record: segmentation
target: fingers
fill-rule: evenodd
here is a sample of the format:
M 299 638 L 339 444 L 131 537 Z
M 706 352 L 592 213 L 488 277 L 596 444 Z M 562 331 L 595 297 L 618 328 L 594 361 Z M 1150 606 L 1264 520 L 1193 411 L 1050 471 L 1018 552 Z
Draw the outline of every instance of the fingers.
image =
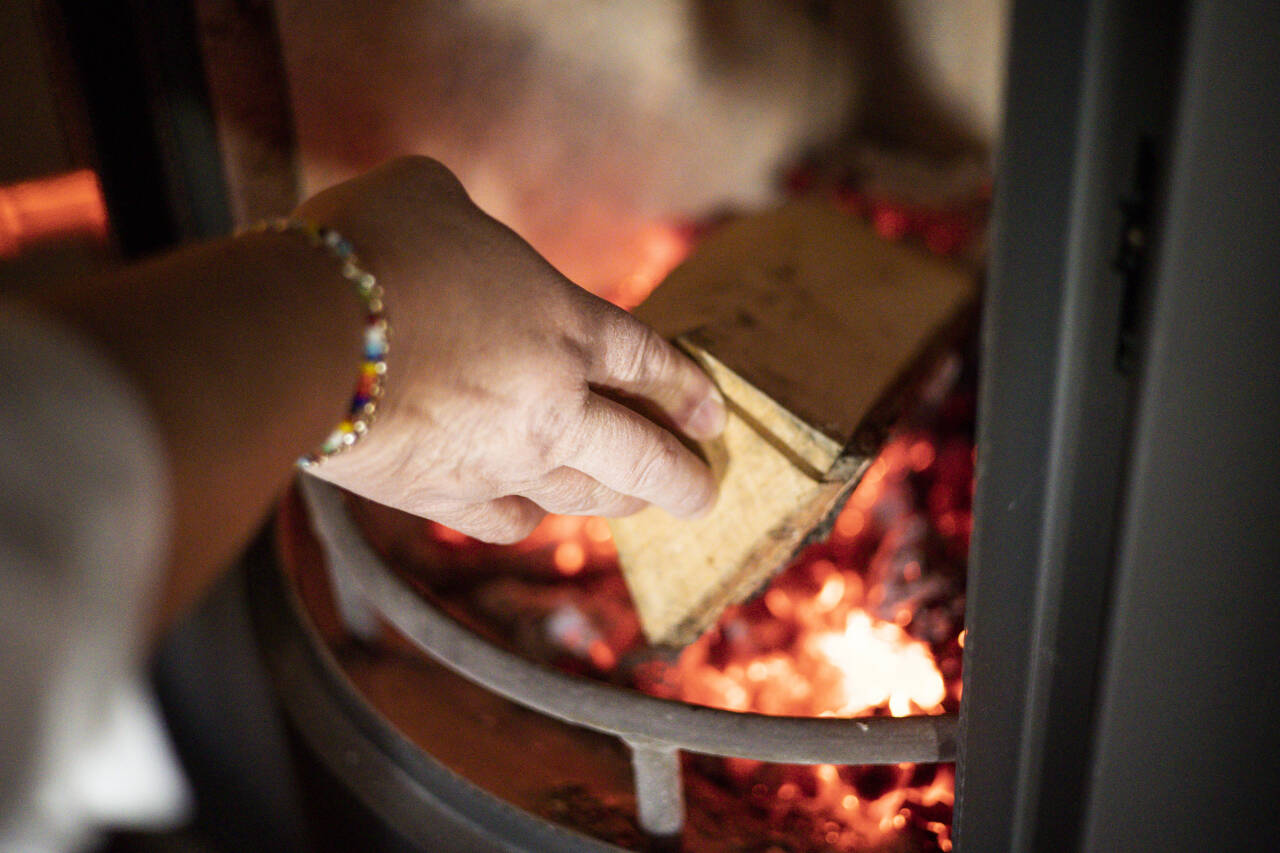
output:
M 632 514 L 645 507 L 646 502 L 640 498 L 620 493 L 579 471 L 569 468 L 559 468 L 551 472 L 532 487 L 522 490 L 520 494 L 529 499 L 548 512 L 569 515 L 595 515 L 609 517 L 618 517 Z
M 510 496 L 473 504 L 460 504 L 455 507 L 433 510 L 428 514 L 431 519 L 479 540 L 496 544 L 511 544 L 526 538 L 549 512 L 570 515 L 593 515 L 616 517 L 632 514 L 646 506 L 646 502 L 638 498 L 618 493 L 579 471 L 561 467 L 518 496 Z
M 709 468 L 669 432 L 623 405 L 596 394 L 590 394 L 584 407 L 580 428 L 566 464 L 616 492 L 656 504 L 676 516 L 693 517 L 705 513 L 713 503 L 717 492 L 716 484 Z
M 435 509 L 428 514 L 431 519 L 479 540 L 496 544 L 511 544 L 526 538 L 546 515 L 545 511 L 528 499 L 520 496 L 510 496 L 476 504 L 461 504 L 454 508 Z
M 647 326 L 622 310 L 609 305 L 602 310 L 602 322 L 596 342 L 597 348 L 587 379 L 590 384 L 613 389 L 654 402 L 671 420 L 677 429 L 694 439 L 710 439 L 720 434 L 724 427 L 726 416 L 723 398 L 705 373 L 688 358 Z

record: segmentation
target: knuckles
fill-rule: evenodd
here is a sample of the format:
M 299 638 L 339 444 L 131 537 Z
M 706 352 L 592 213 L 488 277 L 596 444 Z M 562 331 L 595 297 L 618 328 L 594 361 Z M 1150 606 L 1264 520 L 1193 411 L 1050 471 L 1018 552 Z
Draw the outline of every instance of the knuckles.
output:
M 513 544 L 526 538 L 537 526 L 546 514 L 530 501 L 518 498 L 503 498 L 497 500 L 466 506 L 451 513 L 441 514 L 437 520 L 479 540 L 494 544 Z
M 541 393 L 532 394 L 527 406 L 527 439 L 537 465 L 545 473 L 561 466 L 572 457 L 584 441 L 590 392 L 583 384 L 575 389 L 543 388 Z
M 675 437 L 664 430 L 657 433 L 655 439 L 642 450 L 635 464 L 632 491 L 636 494 L 646 495 L 662 492 L 673 477 L 677 476 L 686 452 Z
M 658 377 L 665 376 L 673 372 L 671 368 L 672 353 L 668 346 L 653 332 L 646 327 L 635 324 L 626 329 L 624 347 L 628 355 L 622 367 L 623 378 L 630 381 L 640 393 L 647 393 L 653 390 Z

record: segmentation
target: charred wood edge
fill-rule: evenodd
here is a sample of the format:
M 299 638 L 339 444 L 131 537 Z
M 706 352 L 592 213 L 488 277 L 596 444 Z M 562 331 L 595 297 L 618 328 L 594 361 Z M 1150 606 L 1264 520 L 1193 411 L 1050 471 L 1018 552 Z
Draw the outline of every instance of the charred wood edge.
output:
M 849 479 L 821 520 L 797 545 L 788 564 L 810 546 L 822 542 L 830 535 L 841 512 L 874 460 L 874 456 L 862 456 L 850 454 L 844 458 L 849 461 L 851 472 Z
M 921 385 L 929 376 L 947 350 L 972 337 L 978 326 L 982 287 L 960 307 L 953 316 L 927 338 L 918 356 L 896 377 L 873 405 L 850 436 L 838 437 L 821 431 L 826 438 L 843 443 L 840 454 L 825 472 L 818 470 L 731 398 L 726 400 L 727 407 L 741 419 L 764 441 L 774 448 L 799 470 L 816 482 L 852 481 L 849 491 L 843 494 L 830 518 L 823 520 L 827 533 L 843 503 L 888 439 L 890 432 L 914 400 Z M 672 344 L 701 365 L 704 354 L 698 350 L 700 328 L 672 338 Z M 816 540 L 810 537 L 800 547 L 806 546 Z M 704 453 L 695 449 L 706 461 Z M 733 370 L 725 364 L 722 369 Z
M 865 471 L 865 463 L 877 455 L 886 442 L 892 429 L 914 401 L 919 387 L 928 377 L 946 351 L 973 336 L 978 324 L 982 288 L 980 287 L 947 320 L 927 337 L 918 353 L 881 394 L 849 436 L 832 435 L 829 427 L 816 426 L 818 433 L 843 448 L 827 470 L 822 472 L 732 399 L 725 400 L 728 408 L 741 419 L 764 441 L 775 449 L 800 471 L 816 482 L 837 482 L 860 477 Z M 700 336 L 702 326 L 671 338 L 672 344 L 705 368 L 704 358 L 715 358 Z M 730 366 L 721 363 L 720 369 L 733 372 Z
M 862 420 L 829 470 L 822 474 L 730 398 L 726 402 L 729 409 L 746 423 L 759 437 L 777 450 L 799 470 L 816 482 L 844 482 L 844 486 L 823 515 L 819 523 L 796 544 L 774 570 L 761 577 L 754 590 L 732 598 L 735 603 L 751 600 L 765 589 L 769 582 L 808 547 L 825 539 L 830 533 L 841 511 L 886 442 L 893 427 L 910 407 L 920 388 L 947 350 L 970 338 L 979 323 L 980 292 L 961 307 L 954 316 L 928 338 L 919 356 L 899 375 Z M 692 609 L 693 614 L 669 632 L 672 639 L 662 647 L 676 651 L 694 640 L 709 626 L 703 624 L 705 612 L 719 609 L 706 602 Z M 698 329 L 672 339 L 675 345 L 701 364 L 703 354 L 696 349 Z
M 783 763 L 851 765 L 949 762 L 955 760 L 956 718 L 954 714 L 849 719 L 833 718 L 781 717 L 727 711 L 654 697 L 546 668 L 491 645 L 434 608 L 391 572 L 362 537 L 346 510 L 340 490 L 314 477 L 303 475 L 299 485 L 328 562 L 356 578 L 371 605 L 408 639 L 433 658 L 464 677 L 516 703 L 564 721 L 620 737 L 628 743 Z

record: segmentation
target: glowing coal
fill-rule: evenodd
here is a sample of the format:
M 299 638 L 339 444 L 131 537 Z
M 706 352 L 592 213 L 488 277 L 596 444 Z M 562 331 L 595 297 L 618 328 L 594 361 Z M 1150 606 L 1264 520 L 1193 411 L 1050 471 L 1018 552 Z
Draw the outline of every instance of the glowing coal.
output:
M 735 710 L 778 715 L 850 717 L 952 712 L 959 705 L 964 562 L 968 544 L 972 471 L 972 376 L 953 359 L 944 364 L 919 405 L 881 452 L 835 522 L 829 539 L 810 547 L 754 601 L 729 609 L 713 629 L 674 658 L 645 646 L 625 592 L 607 527 L 598 519 L 551 517 L 525 542 L 505 548 L 483 545 L 431 524 L 421 557 L 455 567 L 432 592 L 469 623 L 527 656 L 666 698 Z M 688 850 L 768 849 L 768 842 L 788 850 L 948 850 L 954 779 L 950 766 L 853 767 L 772 765 L 748 760 L 687 756 L 685 778 L 689 809 Z

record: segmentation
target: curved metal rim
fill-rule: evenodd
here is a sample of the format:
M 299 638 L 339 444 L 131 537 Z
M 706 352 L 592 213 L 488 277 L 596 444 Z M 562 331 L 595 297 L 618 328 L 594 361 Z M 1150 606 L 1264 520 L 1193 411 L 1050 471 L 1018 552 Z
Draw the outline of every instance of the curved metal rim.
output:
M 372 710 L 328 650 L 314 625 L 308 620 L 305 608 L 274 558 L 274 540 L 269 528 L 256 540 L 243 559 L 248 581 L 248 601 L 254 629 L 281 705 L 298 735 L 325 769 L 407 846 L 426 851 L 533 851 L 622 853 L 625 849 L 531 814 L 465 779 L 411 742 L 386 719 Z
M 488 643 L 435 608 L 394 575 L 364 539 L 346 509 L 340 489 L 305 473 L 299 483 L 328 562 L 357 580 L 369 604 L 421 650 L 464 677 L 516 703 L 564 721 L 617 736 L 630 744 L 660 746 L 714 755 L 739 757 L 781 763 L 858 765 L 954 761 L 957 724 L 955 714 L 860 718 L 783 717 L 723 710 L 657 698 L 543 667 Z

